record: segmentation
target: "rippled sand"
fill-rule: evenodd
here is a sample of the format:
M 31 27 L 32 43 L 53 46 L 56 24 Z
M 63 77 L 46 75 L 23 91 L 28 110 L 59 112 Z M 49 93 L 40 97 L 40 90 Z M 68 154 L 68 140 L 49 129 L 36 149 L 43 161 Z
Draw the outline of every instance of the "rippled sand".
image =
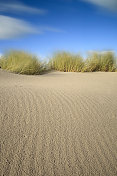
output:
M 117 73 L 70 73 L 54 72 L 39 76 L 30 76 L 18 75 L 0 70 L 0 125 L 1 153 L 0 151 L 1 159 L 1 176 L 82 176 L 117 176 Z

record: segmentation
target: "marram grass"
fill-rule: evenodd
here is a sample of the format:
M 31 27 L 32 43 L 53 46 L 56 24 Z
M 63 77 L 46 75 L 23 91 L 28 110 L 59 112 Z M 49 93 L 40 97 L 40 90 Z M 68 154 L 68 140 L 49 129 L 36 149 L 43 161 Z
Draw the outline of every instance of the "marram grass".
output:
M 88 56 L 89 57 L 85 60 L 83 60 L 81 56 L 77 55 L 74 55 L 70 53 L 64 52 L 58 52 L 60 53 L 56 53 L 50 61 L 51 68 L 55 70 L 67 72 L 94 72 L 98 71 L 109 72 L 113 72 L 117 70 L 117 66 L 116 59 L 115 54 L 114 56 L 113 52 L 106 52 L 102 53 L 94 52 Z
M 55 54 L 54 54 L 53 58 L 50 61 L 51 68 L 59 71 L 70 72 L 80 72 L 82 70 L 84 63 L 82 57 L 79 55 L 74 55 L 70 53 L 66 52 L 60 52 Z
M 102 56 L 101 54 L 101 58 L 100 61 L 101 59 L 100 64 L 100 70 L 102 71 L 109 72 L 107 71 L 111 72 L 116 71 L 117 67 L 116 58 L 112 52 L 108 52 L 104 53 Z
M 21 51 L 12 51 L 8 53 L 0 59 L 0 65 L 2 69 L 8 70 L 12 72 L 23 74 L 33 75 L 34 74 L 40 74 L 43 70 L 43 68 L 40 61 L 34 56 L 25 52 Z
M 113 53 L 111 52 L 106 52 L 99 54 L 101 53 L 97 53 L 95 52 L 91 54 L 87 59 L 84 64 L 83 71 L 86 72 L 102 71 L 103 72 L 112 72 L 116 71 L 116 59 Z
M 77 55 L 67 52 L 59 52 L 53 55 L 53 56 L 48 63 L 43 63 L 39 61 L 36 57 L 32 55 L 22 51 L 10 51 L 10 52 L 4 55 L 0 60 L 0 66 L 2 69 L 9 70 L 9 71 L 21 74 L 29 74 L 27 75 L 42 74 L 48 72 L 46 71 L 55 70 L 67 72 L 94 72 L 98 71 L 107 72 L 112 72 L 117 71 L 117 59 L 113 53 L 114 52 L 106 52 L 102 53 L 94 52 L 88 56 L 86 60 L 82 60 L 84 59 L 79 55 Z

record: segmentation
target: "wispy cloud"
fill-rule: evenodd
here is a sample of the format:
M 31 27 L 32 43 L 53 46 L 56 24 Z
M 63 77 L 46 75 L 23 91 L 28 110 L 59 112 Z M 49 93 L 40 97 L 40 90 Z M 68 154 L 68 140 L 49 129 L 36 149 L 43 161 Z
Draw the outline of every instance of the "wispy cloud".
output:
M 19 1 L 9 2 L 10 1 L 6 2 L 8 3 L 0 2 L 0 13 L 2 13 L 2 15 L 0 15 L 0 39 L 10 39 L 14 38 L 21 37 L 28 34 L 41 34 L 47 32 L 63 32 L 62 30 L 47 26 L 44 25 L 38 26 L 26 21 L 23 19 L 18 19 L 14 17 L 7 16 L 5 15 L 6 13 L 9 14 L 15 13 L 16 14 L 30 14 L 43 15 L 47 13 L 47 10 L 31 7 L 24 4 Z
M 55 28 L 44 26 L 46 27 L 39 26 L 41 27 L 37 26 L 34 26 L 31 24 L 23 20 L 18 19 L 11 17 L 0 15 L 0 39 L 10 39 L 15 38 L 29 34 L 41 34 L 48 31 L 55 32 L 62 32 L 64 31 Z
M 23 20 L 21 20 L 14 18 L 6 16 L 0 15 L 0 39 L 8 39 L 17 37 L 27 34 L 36 33 L 40 33 L 40 31 L 39 31 L 34 27 L 28 23 Z
M 100 7 L 102 7 L 112 11 L 116 11 L 117 13 L 117 0 L 81 0 L 84 1 L 91 3 Z
M 35 14 L 39 14 L 43 15 L 47 13 L 47 10 L 37 8 L 31 7 L 28 6 L 22 3 L 16 2 L 14 3 L 0 3 L 0 12 L 4 12 L 17 13 L 22 13 Z

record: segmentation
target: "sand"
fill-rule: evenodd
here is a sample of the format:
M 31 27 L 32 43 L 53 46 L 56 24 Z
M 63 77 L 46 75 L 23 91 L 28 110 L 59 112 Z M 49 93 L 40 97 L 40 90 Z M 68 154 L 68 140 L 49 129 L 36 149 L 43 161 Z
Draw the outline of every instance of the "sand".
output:
M 0 70 L 0 130 L 1 150 L 0 154 L 1 162 L 1 176 L 82 176 L 117 176 L 117 73 L 74 73 L 52 72 L 44 75 L 36 76 L 19 75 Z

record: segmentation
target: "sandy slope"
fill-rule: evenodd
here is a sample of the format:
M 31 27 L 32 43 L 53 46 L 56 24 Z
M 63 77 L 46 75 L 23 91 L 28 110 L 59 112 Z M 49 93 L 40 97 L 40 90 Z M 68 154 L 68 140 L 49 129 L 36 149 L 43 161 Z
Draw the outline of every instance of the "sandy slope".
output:
M 117 175 L 117 73 L 63 73 L 55 72 L 40 76 L 31 76 L 17 75 L 0 70 L 0 115 L 1 119 L 0 123 L 1 153 L 1 175 L 8 176 L 57 176 L 113 176 Z

